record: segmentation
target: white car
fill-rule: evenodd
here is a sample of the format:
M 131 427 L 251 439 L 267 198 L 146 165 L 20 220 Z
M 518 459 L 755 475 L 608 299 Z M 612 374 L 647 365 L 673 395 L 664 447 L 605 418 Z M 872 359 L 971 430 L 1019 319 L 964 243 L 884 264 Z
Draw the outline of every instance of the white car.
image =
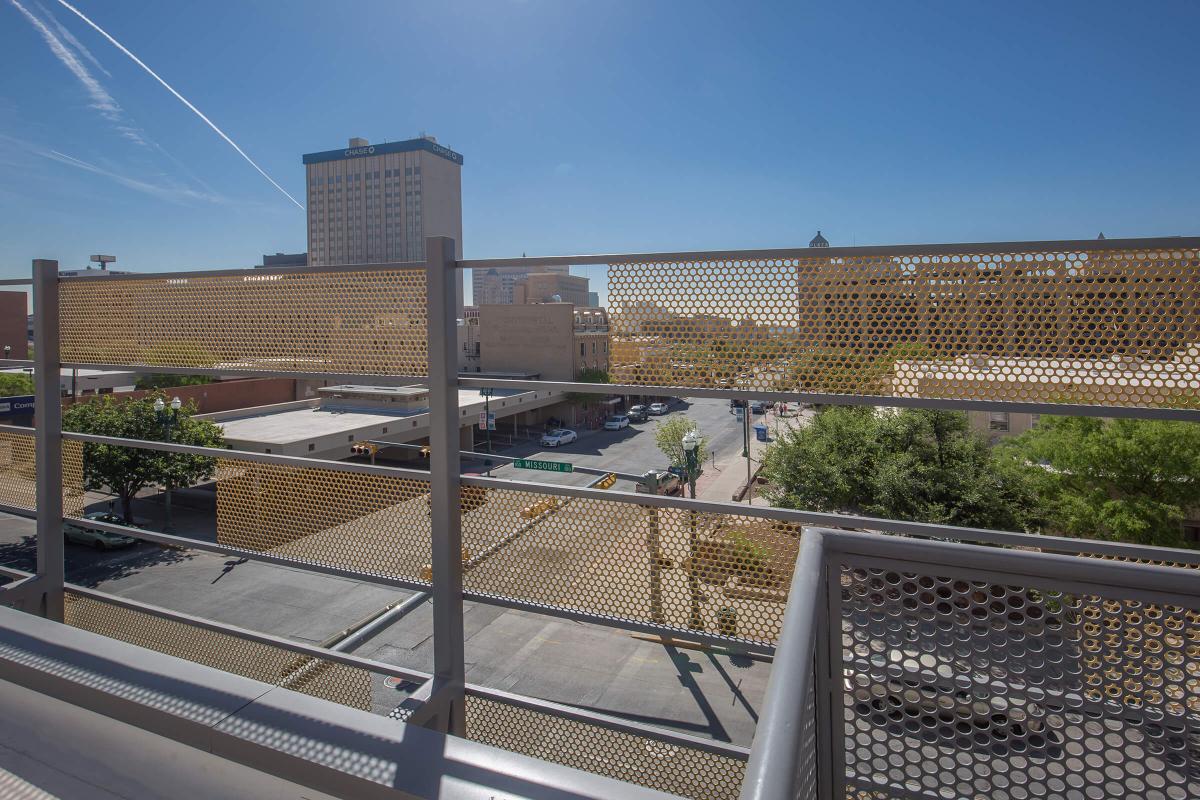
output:
M 653 403 L 648 408 L 648 413 L 657 416 L 667 414 L 669 409 L 666 403 Z
M 615 415 L 607 419 L 604 424 L 604 429 L 615 431 L 629 426 L 630 422 L 630 418 L 625 415 Z
M 571 443 L 576 441 L 578 437 L 574 431 L 566 429 L 557 429 L 548 432 L 543 435 L 540 440 L 540 445 L 548 447 L 555 447 Z

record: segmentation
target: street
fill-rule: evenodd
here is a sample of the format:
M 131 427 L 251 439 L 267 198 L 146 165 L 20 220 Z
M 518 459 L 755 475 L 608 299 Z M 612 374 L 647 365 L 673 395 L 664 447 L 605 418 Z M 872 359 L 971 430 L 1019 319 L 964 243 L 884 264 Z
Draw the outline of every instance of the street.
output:
M 742 428 L 730 410 L 728 401 L 708 398 L 683 399 L 671 405 L 668 415 L 649 417 L 645 423 L 635 423 L 619 431 L 599 431 L 576 430 L 580 437 L 577 442 L 554 448 L 542 448 L 534 442 L 496 452 L 505 456 L 570 462 L 574 465 L 616 471 L 629 474 L 640 474 L 650 469 L 665 470 L 669 463 L 655 443 L 654 431 L 659 424 L 681 415 L 697 423 L 700 434 L 709 438 L 704 456 L 704 469 L 711 472 L 715 453 L 717 467 L 721 469 L 740 463 L 744 474 L 744 461 L 741 457 L 743 438 Z M 578 473 L 556 473 L 518 469 L 506 464 L 492 468 L 491 474 L 496 477 L 575 485 L 583 485 L 594 477 Z M 633 491 L 632 481 L 618 481 L 617 488 L 626 491 Z M 473 468 L 480 469 L 477 462 Z

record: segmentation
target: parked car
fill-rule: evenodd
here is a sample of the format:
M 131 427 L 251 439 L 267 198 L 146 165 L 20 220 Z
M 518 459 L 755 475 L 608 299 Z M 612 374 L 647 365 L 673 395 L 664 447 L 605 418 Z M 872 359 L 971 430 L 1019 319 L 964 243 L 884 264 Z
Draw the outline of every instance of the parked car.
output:
M 683 494 L 683 483 L 678 476 L 668 471 L 658 472 L 657 490 L 657 494 L 674 496 Z M 650 491 L 644 482 L 639 481 L 635 486 L 635 491 L 641 493 L 649 493 Z
M 751 414 L 761 414 L 765 413 L 765 407 L 762 401 L 751 401 L 750 408 Z
M 619 430 L 629 426 L 630 422 L 630 418 L 625 415 L 614 415 L 606 420 L 603 426 L 605 430 Z
M 666 403 L 657 402 L 651 404 L 648 409 L 648 413 L 651 415 L 658 416 L 668 414 L 668 407 Z
M 540 445 L 548 447 L 556 447 L 574 442 L 578 439 L 577 435 L 574 431 L 567 429 L 556 429 L 548 432 L 543 435 L 540 440 Z
M 647 421 L 648 417 L 648 412 L 646 406 L 642 405 L 634 405 L 629 410 L 627 415 L 630 421 L 631 422 L 638 423 Z
M 117 549 L 134 545 L 139 541 L 132 537 L 95 528 L 81 526 L 74 523 L 64 523 L 63 530 L 66 540 L 73 543 L 94 547 L 99 550 Z M 85 515 L 85 519 L 114 524 L 128 525 L 130 527 L 143 527 L 138 525 L 131 525 L 125 522 L 122 517 L 106 512 L 93 512 Z

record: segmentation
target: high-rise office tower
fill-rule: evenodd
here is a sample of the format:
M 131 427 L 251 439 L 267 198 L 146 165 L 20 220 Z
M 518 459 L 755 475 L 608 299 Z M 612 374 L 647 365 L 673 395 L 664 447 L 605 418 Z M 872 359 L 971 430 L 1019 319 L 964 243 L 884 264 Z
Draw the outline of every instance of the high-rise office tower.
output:
M 308 263 L 315 266 L 418 261 L 424 260 L 424 239 L 428 236 L 446 236 L 455 239 L 458 258 L 462 256 L 461 167 L 464 156 L 438 144 L 432 136 L 373 145 L 361 138 L 351 138 L 347 148 L 303 155 L 307 179 Z

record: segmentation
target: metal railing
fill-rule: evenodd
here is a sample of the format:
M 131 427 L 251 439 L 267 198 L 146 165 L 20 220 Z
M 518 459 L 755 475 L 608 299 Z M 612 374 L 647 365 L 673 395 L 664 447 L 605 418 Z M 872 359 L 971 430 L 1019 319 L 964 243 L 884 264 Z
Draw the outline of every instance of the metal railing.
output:
M 460 475 L 457 389 L 479 387 L 596 392 L 596 384 L 458 376 L 454 290 L 456 269 L 550 263 L 609 264 L 616 380 L 604 392 L 1198 420 L 1200 238 L 607 255 L 455 262 L 453 241 L 430 238 L 426 263 L 113 276 L 100 282 L 58 277 L 56 262 L 34 261 L 38 428 L 0 430 L 0 508 L 37 516 L 37 571 L 6 587 L 0 601 L 117 638 L 362 708 L 373 708 L 372 681 L 387 675 L 417 686 L 395 715 L 416 724 L 690 797 L 815 797 L 955 794 L 1018 791 L 993 760 L 963 779 L 951 767 L 916 776 L 911 754 L 934 758 L 985 735 L 1027 748 L 1060 748 L 1067 759 L 1025 771 L 1047 794 L 1092 778 L 1069 758 L 1076 714 L 1104 726 L 1104 696 L 1133 675 L 1110 664 L 1116 644 L 1101 637 L 1066 683 L 1055 673 L 1053 713 L 1043 692 L 1001 723 L 970 710 L 1006 693 L 987 681 L 960 686 L 921 659 L 948 643 L 940 616 L 926 619 L 914 607 L 940 608 L 941 594 L 999 625 L 1018 603 L 1041 609 L 1041 628 L 1017 625 L 1027 642 L 1045 635 L 1045 623 L 1121 630 L 1106 601 L 1186 608 L 1200 553 L 1135 546 Z M 97 446 L 138 448 L 214 458 L 217 492 L 216 542 L 90 520 L 86 526 L 152 541 L 431 594 L 433 609 L 433 670 L 429 675 L 68 585 L 64 580 L 62 523 L 82 520 L 82 461 Z M 57 373 L 63 367 L 113 366 L 140 372 L 287 376 L 430 387 L 429 471 L 62 432 Z M 466 683 L 463 637 L 464 599 L 761 654 L 776 659 L 752 750 Z M 1190 720 L 1197 664 L 1194 618 L 1184 614 L 1184 629 L 1155 636 L 1169 651 L 1153 682 L 1138 673 L 1139 694 L 1165 733 L 1129 743 L 1150 752 L 1120 778 L 1135 792 L 1134 776 L 1171 797 L 1199 758 L 1175 739 L 1198 735 Z M 1012 389 L 1049 373 L 1064 391 Z M 1002 651 L 986 650 L 989 682 Z

